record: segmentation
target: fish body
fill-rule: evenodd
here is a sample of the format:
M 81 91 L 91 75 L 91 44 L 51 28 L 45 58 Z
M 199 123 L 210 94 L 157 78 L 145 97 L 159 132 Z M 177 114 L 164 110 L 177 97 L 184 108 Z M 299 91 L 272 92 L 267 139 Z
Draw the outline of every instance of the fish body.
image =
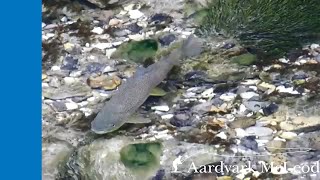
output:
M 199 41 L 195 41 L 193 38 L 189 38 L 185 41 L 184 41 L 181 47 L 174 50 L 167 56 L 162 58 L 157 62 L 151 65 L 146 68 L 140 67 L 133 76 L 127 79 L 127 81 L 122 84 L 117 91 L 111 98 L 104 106 L 92 122 L 91 125 L 91 130 L 98 134 L 103 134 L 114 131 L 121 127 L 125 123 L 129 122 L 130 116 L 136 112 L 139 107 L 143 104 L 148 97 L 153 88 L 154 88 L 164 80 L 169 72 L 174 66 L 179 64 L 179 60 L 187 56 L 192 56 L 202 51 L 202 46 Z M 192 45 L 193 49 L 189 49 Z M 187 49 L 190 52 L 186 52 Z

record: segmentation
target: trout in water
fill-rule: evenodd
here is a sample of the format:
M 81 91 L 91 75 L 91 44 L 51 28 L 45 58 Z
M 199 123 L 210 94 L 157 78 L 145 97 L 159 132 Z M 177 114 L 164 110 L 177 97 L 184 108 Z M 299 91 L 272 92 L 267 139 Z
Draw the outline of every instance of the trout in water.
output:
M 152 89 L 162 82 L 166 77 L 168 73 L 175 65 L 179 65 L 180 60 L 187 57 L 197 56 L 202 52 L 203 48 L 203 44 L 201 40 L 193 36 L 189 36 L 189 38 L 183 41 L 181 47 L 173 50 L 170 54 L 166 56 L 161 58 L 160 60 L 146 68 L 141 67 L 137 70 L 133 76 L 129 78 L 119 87 L 117 91 L 111 98 L 104 106 L 91 123 L 91 130 L 98 134 L 103 134 L 111 132 L 116 130 L 126 123 L 146 123 L 143 119 L 135 118 L 130 118 L 138 109 L 145 101 L 148 97 Z

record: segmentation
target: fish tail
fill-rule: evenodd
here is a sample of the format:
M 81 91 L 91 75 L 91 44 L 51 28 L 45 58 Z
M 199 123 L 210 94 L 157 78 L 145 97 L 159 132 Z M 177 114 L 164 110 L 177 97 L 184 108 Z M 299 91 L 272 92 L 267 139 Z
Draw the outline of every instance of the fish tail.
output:
M 203 41 L 199 38 L 195 37 L 194 35 L 190 35 L 187 39 L 182 42 L 181 51 L 181 58 L 187 58 L 196 56 L 200 55 L 203 50 Z
M 179 65 L 181 59 L 187 58 L 199 55 L 203 50 L 203 43 L 200 39 L 195 37 L 195 36 L 192 35 L 187 38 L 188 39 L 183 40 L 182 44 L 179 48 L 175 49 L 171 52 L 167 58 L 172 63 L 175 65 Z

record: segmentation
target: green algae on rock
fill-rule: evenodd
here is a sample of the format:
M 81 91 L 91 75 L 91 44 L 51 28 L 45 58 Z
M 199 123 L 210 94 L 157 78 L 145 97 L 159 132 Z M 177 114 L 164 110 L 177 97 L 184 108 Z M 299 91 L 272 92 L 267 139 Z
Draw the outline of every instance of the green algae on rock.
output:
M 233 60 L 231 61 L 238 64 L 239 65 L 247 66 L 251 65 L 255 63 L 257 59 L 257 56 L 249 53 L 245 53 L 247 54 L 243 54 L 239 56 L 234 57 L 230 60 Z
M 160 165 L 161 145 L 160 143 L 147 143 L 131 144 L 126 146 L 121 149 L 120 154 L 120 158 L 122 163 L 128 168 L 135 172 L 143 174 L 146 170 L 149 171 L 154 171 L 158 169 Z
M 133 61 L 137 63 L 139 63 L 143 64 L 145 61 L 146 60 L 154 57 L 155 56 L 158 49 L 158 43 L 156 40 L 152 39 L 144 39 L 146 40 L 136 41 L 131 41 L 127 43 L 122 44 L 112 55 L 113 58 L 122 58 Z
M 318 0 L 267 0 L 263 1 L 257 0 L 213 0 L 208 6 L 208 14 L 202 23 L 197 32 L 202 35 L 222 34 L 236 38 L 243 46 L 252 50 L 260 55 L 264 58 L 274 58 L 285 55 L 286 53 L 295 48 L 299 48 L 301 44 L 309 41 L 310 39 L 319 38 L 320 26 L 319 15 L 320 7 L 314 5 L 319 3 Z

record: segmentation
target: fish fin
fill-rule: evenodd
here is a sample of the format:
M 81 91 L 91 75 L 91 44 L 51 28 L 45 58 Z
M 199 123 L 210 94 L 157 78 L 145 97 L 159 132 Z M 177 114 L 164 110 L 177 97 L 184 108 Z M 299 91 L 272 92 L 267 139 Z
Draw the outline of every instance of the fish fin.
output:
M 148 118 L 144 117 L 143 116 L 138 114 L 139 113 L 135 113 L 131 115 L 128 119 L 126 123 L 141 124 L 149 123 L 152 121 Z

